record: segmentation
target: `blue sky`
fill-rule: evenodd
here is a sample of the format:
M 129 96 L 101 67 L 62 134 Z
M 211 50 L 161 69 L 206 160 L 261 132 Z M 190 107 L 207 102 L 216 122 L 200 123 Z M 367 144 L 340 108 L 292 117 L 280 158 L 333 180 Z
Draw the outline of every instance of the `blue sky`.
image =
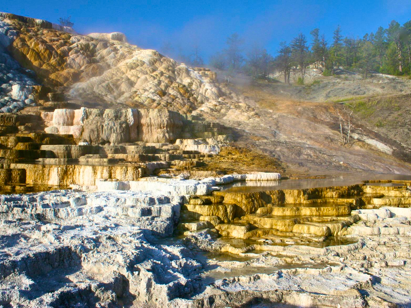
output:
M 72 0 L 62 1 L 40 0 L 22 0 L 16 1 L 0 0 L 0 11 L 57 22 L 59 18 L 71 16 L 76 31 L 83 34 L 94 32 L 112 32 L 117 31 L 125 33 L 129 41 L 144 48 L 160 49 L 167 42 L 180 47 L 187 53 L 191 52 L 193 46 L 197 45 L 205 58 L 224 47 L 226 37 L 237 31 L 244 40 L 246 47 L 257 45 L 265 47 L 270 53 L 275 54 L 281 41 L 291 41 L 300 31 L 308 37 L 311 30 L 318 27 L 330 42 L 334 29 L 340 24 L 344 36 L 361 37 L 366 33 L 375 32 L 379 26 L 387 27 L 392 20 L 396 20 L 402 24 L 411 19 L 411 0 L 345 0 L 276 0 L 268 1 L 256 0 L 184 1 L 146 1 Z

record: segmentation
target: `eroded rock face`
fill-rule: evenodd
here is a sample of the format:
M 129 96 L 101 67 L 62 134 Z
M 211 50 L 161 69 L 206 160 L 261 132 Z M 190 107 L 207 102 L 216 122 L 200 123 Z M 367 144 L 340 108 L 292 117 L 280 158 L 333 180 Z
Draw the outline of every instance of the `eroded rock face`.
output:
M 183 125 L 183 117 L 179 114 L 175 112 L 170 111 L 166 109 L 139 109 L 138 112 L 139 116 L 137 140 L 147 142 L 166 142 L 175 141 L 180 135 L 182 131 Z
M 32 94 L 33 90 L 33 86 L 37 84 L 34 80 L 32 71 L 22 68 L 19 63 L 8 54 L 7 49 L 11 43 L 15 40 L 19 33 L 14 29 L 0 17 L 0 81 L 1 85 L 0 92 L 0 113 L 5 113 L 16 112 L 26 107 L 35 104 L 34 95 Z
M 25 170 L 26 176 L 26 184 L 33 185 L 44 184 L 54 186 L 66 186 L 74 184 L 85 186 L 95 186 L 98 179 L 111 179 L 136 180 L 140 178 L 145 174 L 146 170 L 143 165 L 89 165 L 68 165 L 63 163 L 54 165 L 50 164 L 44 165 L 27 164 L 19 163 L 10 165 L 12 169 L 21 169 Z
M 176 141 L 176 145 L 177 145 L 182 149 L 188 151 L 194 151 L 207 154 L 219 154 L 220 150 L 220 143 L 216 140 L 213 138 L 209 138 L 205 139 L 179 139 Z
M 37 21 L 32 19 L 10 14 L 1 14 L 0 19 L 12 32 L 13 40 L 3 35 L 1 40 L 10 45 L 10 49 L 14 58 L 25 67 L 34 71 L 46 86 L 71 86 L 67 94 L 67 98 L 101 104 L 130 103 L 140 107 L 157 108 L 161 107 L 184 113 L 190 112 L 206 102 L 219 99 L 220 90 L 215 81 L 216 77 L 214 73 L 204 68 L 191 68 L 163 56 L 154 50 L 145 50 L 129 44 L 123 33 L 93 33 L 87 36 L 79 35 L 63 28 L 57 29 L 50 23 Z
M 45 131 L 49 133 L 62 134 L 71 134 L 77 139 L 90 144 L 100 144 L 104 143 L 117 144 L 139 141 L 156 143 L 169 142 L 174 140 L 181 135 L 184 118 L 180 114 L 164 109 L 93 109 L 83 108 L 77 110 L 61 109 L 57 109 L 53 112 L 43 112 L 42 117 L 47 127 Z
M 136 141 L 137 131 L 137 114 L 136 110 L 129 109 L 123 110 L 109 110 L 87 109 L 85 111 L 85 115 L 82 119 L 83 132 L 80 137 L 83 142 L 87 142 L 90 144 L 97 144 L 105 142 L 112 144 L 118 144 L 127 142 Z

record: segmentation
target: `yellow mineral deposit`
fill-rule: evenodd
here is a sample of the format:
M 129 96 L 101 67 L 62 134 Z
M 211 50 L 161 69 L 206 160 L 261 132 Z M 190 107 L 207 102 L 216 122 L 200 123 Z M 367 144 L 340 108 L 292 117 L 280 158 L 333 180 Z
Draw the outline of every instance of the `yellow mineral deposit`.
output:
M 377 208 L 388 205 L 392 206 L 407 207 L 411 204 L 411 192 L 406 188 L 410 183 L 403 182 L 399 184 L 383 185 L 379 183 L 337 187 L 331 187 L 310 189 L 274 190 L 270 191 L 244 192 L 237 188 L 235 192 L 227 191 L 220 191 L 214 192 L 212 197 L 192 196 L 183 209 L 183 217 L 189 217 L 193 220 L 210 221 L 221 236 L 228 238 L 262 240 L 270 240 L 274 243 L 292 243 L 305 242 L 306 237 L 314 242 L 323 241 L 330 237 L 341 237 L 347 234 L 347 228 L 357 222 L 359 217 L 351 211 L 361 208 Z

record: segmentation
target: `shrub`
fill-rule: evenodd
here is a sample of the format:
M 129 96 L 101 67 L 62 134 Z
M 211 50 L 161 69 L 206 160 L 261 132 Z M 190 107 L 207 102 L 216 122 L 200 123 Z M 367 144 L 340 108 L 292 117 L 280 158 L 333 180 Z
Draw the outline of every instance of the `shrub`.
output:
M 59 24 L 62 26 L 72 27 L 71 28 L 74 26 L 74 23 L 70 21 L 71 17 L 70 15 L 68 18 L 59 18 Z
M 323 76 L 331 76 L 332 74 L 331 75 L 331 70 L 327 69 L 325 69 L 323 73 Z
M 382 120 L 378 120 L 375 125 L 377 126 L 375 127 L 380 127 L 378 128 L 383 127 L 385 126 L 385 125 Z

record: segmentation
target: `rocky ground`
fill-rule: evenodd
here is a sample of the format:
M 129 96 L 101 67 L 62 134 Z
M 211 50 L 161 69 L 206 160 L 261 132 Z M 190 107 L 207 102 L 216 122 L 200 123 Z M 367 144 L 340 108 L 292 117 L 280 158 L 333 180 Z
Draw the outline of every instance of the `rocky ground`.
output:
M 410 111 L 409 104 L 410 94 L 395 94 L 397 95 L 376 96 L 360 99 L 354 99 L 344 103 L 349 109 L 353 111 L 356 117 L 365 125 L 389 139 L 398 141 L 405 148 L 410 148 L 411 144 L 408 137 L 411 127 L 410 128 L 409 117 Z
M 317 248 L 304 245 L 272 245 L 265 240 L 239 247 L 235 242 L 223 238 L 216 240 L 215 231 L 209 228 L 189 232 L 183 241 L 168 238 L 175 230 L 183 200 L 191 194 L 204 195 L 217 183 L 230 182 L 232 178 L 222 178 L 200 182 L 196 181 L 129 183 L 130 187 L 123 187 L 117 182 L 102 182 L 97 192 L 61 191 L 23 195 L 1 196 L 1 212 L 2 224 L 0 240 L 1 250 L 1 305 L 16 307 L 116 307 L 121 306 L 150 307 L 269 307 L 274 305 L 310 307 L 409 307 L 411 300 L 411 289 L 408 283 L 410 251 L 411 213 L 409 208 L 387 207 L 357 210 L 350 213 L 358 222 L 345 228 L 345 237 L 352 240 L 352 244 Z M 410 196 L 399 186 L 365 186 L 364 191 L 396 204 L 408 204 Z M 385 198 L 374 194 L 385 192 Z
M 406 94 L 411 92 L 411 82 L 408 78 L 395 76 L 373 72 L 365 79 L 361 73 L 345 70 L 341 68 L 335 69 L 334 75 L 325 77 L 322 72 L 322 68 L 316 69 L 313 64 L 307 70 L 304 80 L 304 85 L 297 85 L 297 79 L 302 76 L 296 71 L 291 71 L 290 81 L 290 85 L 283 84 L 283 77 L 278 72 L 270 76 L 279 81 L 272 86 L 279 97 L 300 100 L 318 102 L 324 102 L 343 101 L 361 97 L 376 96 L 383 96 L 395 94 Z

